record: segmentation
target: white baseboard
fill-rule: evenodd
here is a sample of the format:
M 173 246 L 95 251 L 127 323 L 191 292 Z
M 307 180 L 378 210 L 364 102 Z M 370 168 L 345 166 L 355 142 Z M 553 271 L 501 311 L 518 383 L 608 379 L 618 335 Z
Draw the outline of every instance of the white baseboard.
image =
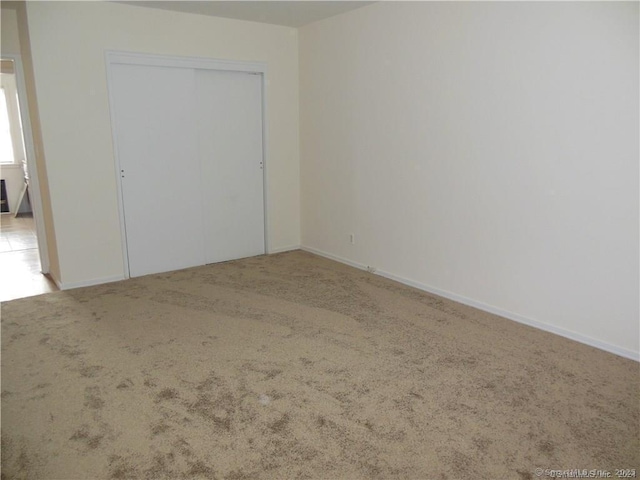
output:
M 51 274 L 51 277 L 60 290 L 67 290 L 77 288 L 92 286 L 108 283 L 124 280 L 126 279 L 123 275 L 119 275 L 77 282 L 62 282 Z M 301 248 L 297 245 L 292 246 L 275 248 L 268 252 L 268 254 L 282 253 L 283 252 L 298 250 Z
M 329 253 L 313 248 L 314 247 L 301 246 L 300 249 L 307 252 L 311 253 L 348 265 L 362 270 L 366 270 L 367 266 Z
M 126 278 L 122 275 L 118 275 L 114 276 L 106 277 L 77 282 L 61 282 L 54 277 L 52 277 L 60 290 L 67 290 L 77 288 L 99 285 L 123 280 Z
M 617 346 L 556 326 L 539 321 L 480 302 L 448 291 L 443 290 L 384 271 L 376 270 L 375 274 L 398 282 L 457 302 L 523 324 L 579 342 L 619 356 L 640 362 L 640 352 L 635 351 Z M 363 270 L 367 269 L 366 265 L 351 261 L 343 258 L 311 247 L 301 246 L 302 250 Z
M 48 275 L 58 288 L 59 290 L 63 290 L 62 286 L 62 282 L 51 272 L 46 273 L 44 272 L 41 273 Z
M 52 278 L 60 290 L 67 290 L 77 288 L 92 286 L 120 281 L 126 279 L 125 276 L 121 275 L 106 277 L 77 282 L 62 282 L 60 281 L 52 275 Z M 284 247 L 273 249 L 268 254 L 272 254 L 301 249 L 299 245 L 294 246 Z
M 300 245 L 292 245 L 294 246 L 280 247 L 271 249 L 268 253 L 269 254 L 273 254 L 291 251 L 298 250 L 301 248 Z

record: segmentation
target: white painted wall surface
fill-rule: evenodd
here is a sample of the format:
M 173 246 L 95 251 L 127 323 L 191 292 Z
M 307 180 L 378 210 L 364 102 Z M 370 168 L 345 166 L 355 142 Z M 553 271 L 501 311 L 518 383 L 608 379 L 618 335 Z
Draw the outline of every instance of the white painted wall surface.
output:
M 629 356 L 639 356 L 639 3 L 597 2 L 508 2 L 484 3 L 382 2 L 303 27 L 300 31 L 302 245 L 314 249 L 462 299 Z M 349 243 L 349 233 L 355 233 L 355 246 Z
M 27 12 L 42 131 L 59 256 L 61 281 L 67 287 L 122 278 L 123 268 L 111 129 L 107 92 L 104 51 L 111 50 L 264 62 L 268 63 L 267 110 L 268 134 L 267 138 L 268 228 L 272 249 L 299 245 L 298 51 L 297 30 L 292 28 L 173 12 L 106 2 L 28 2 Z M 164 201 L 178 201 L 169 190 L 159 193 L 158 205 Z
M 18 32 L 17 12 L 13 9 L 2 8 L 0 11 L 0 48 L 2 53 L 7 54 L 20 54 L 20 46 Z

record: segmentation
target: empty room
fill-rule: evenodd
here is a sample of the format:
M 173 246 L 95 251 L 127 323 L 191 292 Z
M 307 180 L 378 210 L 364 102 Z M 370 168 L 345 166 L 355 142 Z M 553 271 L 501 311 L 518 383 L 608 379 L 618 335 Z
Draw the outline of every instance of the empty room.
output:
M 4 279 L 1 308 L 1 475 L 4 479 L 451 479 L 637 478 L 640 463 L 640 2 L 318 2 L 314 1 L 156 2 L 2 1 L 2 66 L 11 64 L 14 90 L 1 90 L 6 104 L 17 96 L 25 170 L 32 220 L 34 274 L 51 287 L 30 289 Z M 0 230 L 11 234 L 10 214 L 1 215 Z M 19 170 L 3 160 L 2 175 Z

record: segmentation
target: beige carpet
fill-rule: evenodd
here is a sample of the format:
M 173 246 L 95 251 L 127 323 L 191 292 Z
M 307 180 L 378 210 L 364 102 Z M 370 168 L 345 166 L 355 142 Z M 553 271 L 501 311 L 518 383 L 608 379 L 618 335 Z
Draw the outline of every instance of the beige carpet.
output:
M 2 479 L 181 479 L 185 478 L 268 479 L 471 479 L 536 478 L 534 469 L 616 469 L 640 467 L 639 414 L 640 371 L 638 363 L 451 302 L 303 252 L 288 252 L 13 301 L 2 304 Z

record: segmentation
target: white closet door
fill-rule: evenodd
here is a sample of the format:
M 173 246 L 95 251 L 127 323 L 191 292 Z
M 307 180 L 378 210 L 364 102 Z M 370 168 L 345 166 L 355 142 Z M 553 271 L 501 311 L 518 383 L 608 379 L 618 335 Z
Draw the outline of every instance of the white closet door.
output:
M 195 107 L 195 71 L 191 69 L 116 64 L 112 66 L 112 91 L 119 161 L 122 169 L 122 188 L 129 268 L 131 277 L 205 264 L 202 206 Z
M 202 189 L 203 218 L 205 238 L 205 254 L 207 263 L 211 263 L 257 255 L 265 253 L 262 149 L 262 102 L 261 77 L 253 74 L 207 70 L 196 70 L 197 121 L 199 156 L 203 182 Z

